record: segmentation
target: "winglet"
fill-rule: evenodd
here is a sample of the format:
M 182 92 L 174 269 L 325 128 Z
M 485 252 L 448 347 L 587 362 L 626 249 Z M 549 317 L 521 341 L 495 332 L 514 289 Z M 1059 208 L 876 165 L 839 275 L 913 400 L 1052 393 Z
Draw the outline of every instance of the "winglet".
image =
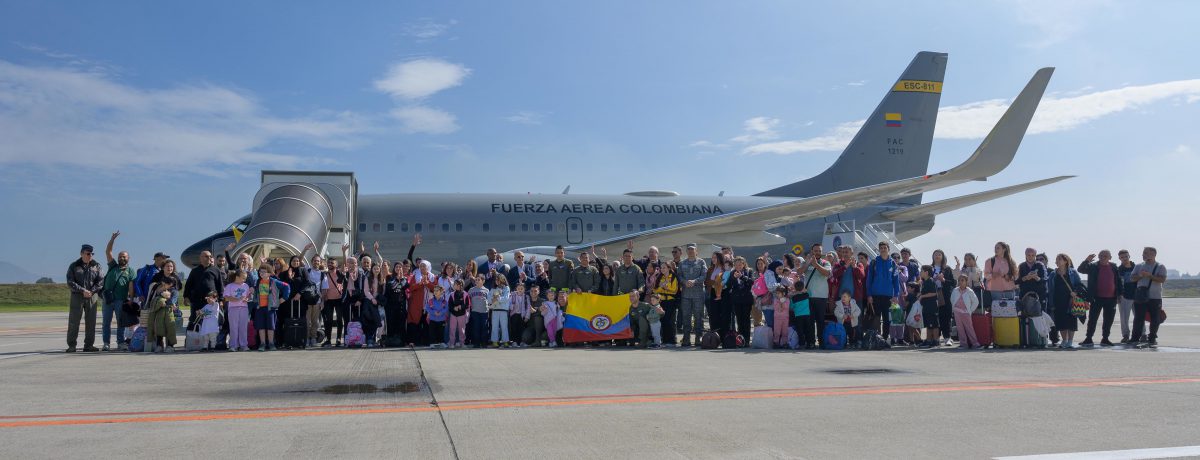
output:
M 1051 78 L 1054 68 L 1049 67 L 1038 70 L 982 142 L 971 157 L 957 167 L 941 174 L 961 175 L 961 180 L 983 180 L 1002 171 L 1011 163 Z

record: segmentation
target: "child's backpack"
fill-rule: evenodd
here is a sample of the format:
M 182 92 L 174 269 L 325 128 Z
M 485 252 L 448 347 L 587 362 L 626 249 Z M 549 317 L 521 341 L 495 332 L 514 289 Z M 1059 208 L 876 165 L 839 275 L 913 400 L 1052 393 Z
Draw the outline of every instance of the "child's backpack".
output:
M 345 335 L 345 343 L 347 347 L 362 347 L 365 343 L 365 336 L 361 322 L 356 320 L 355 315 L 351 315 L 351 322 L 348 323 Z
M 755 328 L 752 334 L 751 347 L 757 349 L 772 349 L 772 339 L 773 333 L 772 328 L 764 325 Z
M 147 329 L 144 327 L 136 327 L 132 335 L 129 350 L 133 352 L 143 351 L 147 338 Z
M 830 321 L 825 323 L 822 336 L 823 337 L 822 344 L 825 349 L 832 350 L 841 350 L 845 348 L 847 339 L 847 335 L 843 324 L 836 321 Z
M 889 310 L 890 318 L 890 324 L 903 324 L 905 321 L 905 315 L 903 310 L 898 303 L 892 303 Z
M 800 340 L 798 334 L 794 328 L 789 328 L 788 343 L 789 348 L 795 350 L 800 348 Z

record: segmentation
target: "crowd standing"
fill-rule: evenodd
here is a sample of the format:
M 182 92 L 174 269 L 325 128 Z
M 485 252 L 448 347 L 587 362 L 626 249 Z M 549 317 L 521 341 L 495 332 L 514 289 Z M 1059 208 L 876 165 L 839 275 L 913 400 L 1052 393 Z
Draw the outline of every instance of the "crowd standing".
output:
M 560 245 L 551 260 L 539 260 L 516 251 L 510 263 L 490 248 L 483 263 L 433 262 L 413 257 L 422 240 L 416 234 L 404 260 L 387 261 L 376 242 L 370 253 L 363 244 L 354 255 L 343 245 L 341 259 L 318 256 L 310 245 L 291 259 L 255 260 L 248 254 L 203 254 L 183 282 L 171 257 L 158 252 L 150 263 L 134 271 L 128 252 L 113 253 L 116 231 L 106 245 L 107 271 L 94 259 L 92 246 L 85 244 L 66 274 L 71 291 L 67 352 L 77 351 L 80 321 L 85 325 L 83 351 L 101 351 L 94 344 L 98 305 L 102 310 L 102 350 L 113 349 L 112 321 L 116 320 L 116 350 L 174 353 L 186 317 L 187 350 L 263 351 L 315 347 L 555 347 L 564 345 L 562 332 L 571 294 L 588 293 L 629 297 L 632 338 L 577 346 L 820 348 L 884 349 L 892 346 L 985 348 L 990 346 L 1061 347 L 1092 346 L 1099 327 L 1099 346 L 1112 346 L 1114 319 L 1120 317 L 1120 343 L 1155 346 L 1162 319 L 1162 287 L 1167 272 L 1153 247 L 1143 248 L 1139 264 L 1123 249 L 1115 262 L 1109 249 L 1088 256 L 1077 266 L 1068 254 L 1057 254 L 1051 266 L 1046 255 L 1029 247 L 1018 264 L 1008 244 L 999 241 L 984 262 L 969 253 L 951 263 L 944 252 L 936 249 L 922 266 L 906 248 L 895 253 L 882 241 L 874 258 L 844 245 L 827 253 L 821 244 L 813 244 L 806 254 L 775 258 L 767 253 L 748 259 L 725 247 L 703 258 L 695 244 L 672 248 L 667 259 L 654 246 L 638 258 L 630 242 L 616 261 L 593 248 L 570 260 Z M 1080 325 L 1086 325 L 1083 341 L 1074 342 Z

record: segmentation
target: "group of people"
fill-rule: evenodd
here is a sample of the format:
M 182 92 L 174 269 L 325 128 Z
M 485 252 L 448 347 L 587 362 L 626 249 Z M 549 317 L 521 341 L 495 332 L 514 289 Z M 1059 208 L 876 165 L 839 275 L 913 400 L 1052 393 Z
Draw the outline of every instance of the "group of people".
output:
M 1088 256 L 1077 268 L 1069 255 L 1057 254 L 1051 267 L 1046 256 L 1030 248 L 1020 264 L 1012 257 L 1009 245 L 1000 241 L 983 264 L 971 253 L 955 259 L 953 268 L 942 250 L 934 251 L 928 264 L 918 263 L 907 248 L 893 254 L 887 242 L 880 243 L 875 257 L 842 245 L 827 254 L 821 244 L 813 244 L 805 255 L 787 254 L 777 260 L 766 253 L 749 260 L 726 246 L 702 259 L 695 244 L 671 248 L 670 258 L 663 258 L 655 246 L 636 259 L 630 242 L 617 261 L 610 262 L 606 251 L 585 251 L 572 261 L 560 245 L 551 260 L 537 260 L 517 251 L 510 262 L 490 248 L 485 262 L 439 263 L 412 257 L 422 240 L 416 235 L 405 259 L 393 262 L 382 257 L 378 243 L 351 255 L 346 245 L 341 258 L 324 258 L 307 246 L 303 256 L 270 260 L 241 253 L 237 255 L 204 253 L 183 282 L 172 259 L 163 253 L 154 254 L 154 262 L 134 271 L 127 252 L 112 256 L 117 231 L 106 245 L 107 272 L 93 259 L 93 248 L 85 244 L 67 274 L 71 297 L 67 352 L 76 352 L 80 320 L 87 324 L 83 351 L 94 351 L 97 305 L 102 309 L 102 348 L 112 348 L 112 320 L 117 319 L 116 350 L 172 352 L 188 306 L 187 328 L 201 339 L 202 349 L 238 351 L 317 347 L 429 346 L 433 348 L 559 346 L 572 293 L 629 296 L 632 339 L 580 345 L 675 346 L 699 346 L 713 334 L 729 346 L 749 345 L 754 328 L 763 328 L 770 345 L 806 349 L 830 347 L 829 324 L 845 331 L 847 349 L 878 342 L 925 347 L 959 345 L 965 348 L 983 348 L 970 317 L 988 312 L 993 302 L 1033 297 L 1052 320 L 1051 343 L 1060 347 L 1091 346 L 1100 317 L 1100 345 L 1109 346 L 1115 316 L 1119 310 L 1121 342 L 1156 344 L 1166 272 L 1154 248 L 1145 248 L 1137 265 L 1123 249 L 1115 262 L 1107 250 Z M 1086 323 L 1086 338 L 1076 345 L 1075 331 Z M 1080 299 L 1091 304 L 1081 316 Z

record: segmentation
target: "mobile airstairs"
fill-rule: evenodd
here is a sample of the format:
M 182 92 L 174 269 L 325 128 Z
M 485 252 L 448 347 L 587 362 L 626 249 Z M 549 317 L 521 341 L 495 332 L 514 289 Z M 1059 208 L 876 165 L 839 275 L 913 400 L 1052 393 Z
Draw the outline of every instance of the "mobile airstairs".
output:
M 854 220 L 825 223 L 823 235 L 823 245 L 827 252 L 834 252 L 838 246 L 849 245 L 855 254 L 861 252 L 869 255 L 872 260 L 878 255 L 878 243 L 887 241 L 892 252 L 899 252 L 903 247 L 896 235 L 895 222 L 884 222 L 867 224 L 860 229 L 856 227 Z
M 262 171 L 261 185 L 252 202 L 250 222 L 237 240 L 233 254 L 247 251 L 256 261 L 264 256 L 270 258 L 304 255 L 309 258 L 315 253 L 324 256 L 335 254 L 340 256 L 343 243 L 353 247 L 357 222 L 357 184 L 353 173 L 285 171 Z

